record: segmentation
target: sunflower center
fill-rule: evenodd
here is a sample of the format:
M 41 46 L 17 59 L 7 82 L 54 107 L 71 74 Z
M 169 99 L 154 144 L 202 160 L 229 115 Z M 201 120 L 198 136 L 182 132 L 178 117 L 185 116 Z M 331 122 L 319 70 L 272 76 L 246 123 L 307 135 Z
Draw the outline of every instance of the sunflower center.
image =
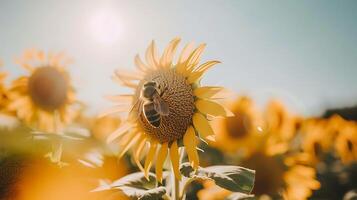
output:
M 250 130 L 251 130 L 252 124 L 252 123 L 248 115 L 241 112 L 234 112 L 235 116 L 234 117 L 230 117 L 226 119 L 226 128 L 227 126 L 229 136 L 236 139 L 239 138 L 243 138 L 248 135 Z
M 313 148 L 315 156 L 317 157 L 321 156 L 322 152 L 322 148 L 320 143 L 316 142 L 313 143 Z
M 277 114 L 276 118 L 277 120 L 276 127 L 277 129 L 281 128 L 284 123 L 284 116 L 282 112 L 283 111 L 278 111 Z
M 41 108 L 50 111 L 56 110 L 60 107 L 66 102 L 67 98 L 67 92 L 68 86 L 65 78 L 63 74 L 56 69 L 52 67 L 40 67 L 35 71 L 29 79 L 28 88 L 29 93 L 34 103 Z
M 347 142 L 347 149 L 351 152 L 353 152 L 353 144 L 351 140 L 349 139 L 348 138 L 346 144 Z
M 191 85 L 187 84 L 185 77 L 175 72 L 175 69 L 160 69 L 147 74 L 139 84 L 136 93 L 137 98 L 140 98 L 140 94 L 143 89 L 145 84 L 149 82 L 155 82 L 159 93 L 161 101 L 168 106 L 169 111 L 167 115 L 157 115 L 157 111 L 150 112 L 150 106 L 152 111 L 155 105 L 148 105 L 154 102 L 150 101 L 144 101 L 143 110 L 139 111 L 139 122 L 145 133 L 159 140 L 161 143 L 170 142 L 181 139 L 185 133 L 187 129 L 192 123 L 192 119 L 195 107 L 193 91 Z M 155 127 L 152 122 L 152 121 L 156 121 Z M 144 113 L 146 109 L 146 114 Z
M 276 194 L 280 187 L 282 187 L 284 183 L 283 176 L 284 172 L 284 168 L 283 164 L 273 157 L 268 156 L 262 153 L 255 153 L 250 157 L 244 161 L 243 161 L 242 165 L 245 167 L 256 170 L 256 174 L 254 188 L 252 193 L 259 195 L 267 194 L 270 195 Z

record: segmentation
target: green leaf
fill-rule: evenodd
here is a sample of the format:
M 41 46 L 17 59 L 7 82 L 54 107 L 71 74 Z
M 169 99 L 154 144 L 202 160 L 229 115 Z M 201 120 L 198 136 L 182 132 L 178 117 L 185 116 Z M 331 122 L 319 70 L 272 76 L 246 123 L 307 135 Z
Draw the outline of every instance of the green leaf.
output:
M 166 194 L 166 190 L 165 187 L 161 186 L 160 187 L 149 190 L 148 190 L 139 198 L 137 199 L 140 200 L 159 200 Z
M 156 178 L 155 174 L 149 172 L 148 179 L 145 178 L 144 173 L 140 172 L 136 172 L 138 173 L 133 173 L 123 177 L 112 183 L 112 187 L 116 187 L 125 186 L 143 188 L 147 188 L 151 189 L 154 187 L 155 187 L 156 182 Z
M 226 200 L 253 200 L 255 199 L 254 195 L 241 193 L 239 192 L 235 192 L 229 195 L 229 196 L 224 199 Z
M 166 193 L 165 187 L 156 187 L 156 178 L 153 173 L 149 173 L 148 179 L 147 180 L 142 172 L 130 174 L 116 181 L 109 183 L 106 181 L 100 181 L 100 186 L 91 192 L 95 192 L 109 190 L 119 191 L 119 192 L 132 199 L 145 200 L 158 200 L 162 198 Z
M 256 171 L 245 168 L 237 166 L 212 166 L 204 168 L 200 168 L 195 171 L 189 163 L 183 163 L 180 169 L 181 173 L 186 177 L 195 179 L 212 180 L 216 183 L 215 184 L 223 188 L 234 192 L 238 192 L 246 194 L 250 194 L 254 186 L 255 172 Z

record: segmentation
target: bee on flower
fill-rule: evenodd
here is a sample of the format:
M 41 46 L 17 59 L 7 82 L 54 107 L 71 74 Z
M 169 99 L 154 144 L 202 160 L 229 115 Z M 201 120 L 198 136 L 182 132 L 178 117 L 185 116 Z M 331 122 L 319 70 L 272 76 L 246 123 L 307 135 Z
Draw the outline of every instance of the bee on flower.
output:
M 176 62 L 173 59 L 178 47 L 180 40 L 177 38 L 172 40 L 166 48 L 161 56 L 159 56 L 154 41 L 148 47 L 145 55 L 146 63 L 141 60 L 139 56 L 136 56 L 134 61 L 137 69 L 134 73 L 116 71 L 114 80 L 125 86 L 134 90 L 133 94 L 127 94 L 109 97 L 119 105 L 104 113 L 106 114 L 120 112 L 125 112 L 129 113 L 128 119 L 122 123 L 121 128 L 111 134 L 108 139 L 109 142 L 120 138 L 120 144 L 122 147 L 121 155 L 133 147 L 133 156 L 135 161 L 138 166 L 147 176 L 155 158 L 156 160 L 156 172 L 157 178 L 161 183 L 163 175 L 163 165 L 167 157 L 169 157 L 176 179 L 181 180 L 181 175 L 179 171 L 180 153 L 179 149 L 182 145 L 187 152 L 189 161 L 194 169 L 199 168 L 199 159 L 197 151 L 197 145 L 201 140 L 205 141 L 214 140 L 215 133 L 210 124 L 211 117 L 223 117 L 230 116 L 231 112 L 226 109 L 212 97 L 224 89 L 222 87 L 200 86 L 200 81 L 207 70 L 220 63 L 219 61 L 209 61 L 202 64 L 198 64 L 206 45 L 202 44 L 195 48 L 191 43 L 184 47 Z M 144 165 L 143 167 L 140 161 L 142 154 L 146 154 Z

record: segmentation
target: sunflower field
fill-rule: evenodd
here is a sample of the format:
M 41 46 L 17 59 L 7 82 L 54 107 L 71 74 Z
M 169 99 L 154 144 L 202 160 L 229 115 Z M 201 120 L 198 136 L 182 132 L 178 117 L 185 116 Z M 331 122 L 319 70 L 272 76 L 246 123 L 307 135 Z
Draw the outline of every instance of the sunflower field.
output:
M 220 62 L 215 60 L 202 63 L 200 59 L 206 44 L 195 46 L 191 44 L 184 46 L 177 60 L 173 60 L 181 39 L 174 38 L 160 56 L 153 40 L 147 49 L 144 62 L 138 54 L 134 60 L 136 71 L 131 72 L 118 69 L 113 74 L 113 80 L 121 86 L 129 87 L 134 92 L 126 94 L 116 94 L 105 97 L 115 105 L 95 116 L 86 114 L 86 105 L 78 99 L 67 68 L 71 61 L 63 54 L 47 54 L 40 50 L 28 50 L 15 61 L 28 73 L 6 83 L 7 71 L 1 71 L 1 161 L 0 186 L 1 199 L 192 199 L 212 200 L 235 199 L 337 199 L 341 197 L 348 199 L 356 199 L 357 169 L 357 123 L 338 114 L 321 117 L 306 117 L 290 112 L 280 100 L 273 99 L 261 110 L 251 97 L 237 94 L 221 86 L 204 86 L 199 83 L 205 72 Z
M 281 200 L 357 200 L 357 114 L 356 99 L 357 27 L 356 2 L 313 1 L 182 1 L 66 1 L 60 2 L 39 0 L 23 1 L 0 1 L 0 200 Z M 41 48 L 31 48 L 38 44 Z

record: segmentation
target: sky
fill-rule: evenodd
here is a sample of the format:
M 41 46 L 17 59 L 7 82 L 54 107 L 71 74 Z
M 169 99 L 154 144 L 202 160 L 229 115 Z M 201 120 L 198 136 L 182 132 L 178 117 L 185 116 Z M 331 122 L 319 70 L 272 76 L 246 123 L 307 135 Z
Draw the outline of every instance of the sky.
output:
M 319 115 L 329 108 L 357 105 L 357 1 L 307 0 L 292 1 L 288 0 L 269 0 L 265 1 L 247 0 L 198 0 L 194 1 L 186 0 L 169 1 L 161 0 L 153 1 L 65 0 L 0 0 L 0 58 L 4 63 L 2 70 L 9 71 L 10 79 L 26 73 L 22 68 L 13 62 L 15 58 L 20 56 L 25 49 L 34 48 L 55 52 L 64 52 L 75 61 L 68 67 L 80 100 L 84 101 L 94 113 L 112 106 L 103 96 L 128 92 L 125 88 L 119 86 L 110 79 L 115 69 L 134 69 L 133 57 L 138 53 L 143 55 L 151 40 L 155 40 L 161 52 L 168 42 L 175 37 L 182 37 L 182 46 L 189 41 L 208 44 L 202 60 L 219 60 L 223 62 L 207 73 L 202 84 L 207 85 L 223 85 L 241 95 L 250 95 L 262 108 L 269 99 L 279 99 L 294 112 L 306 115 Z

